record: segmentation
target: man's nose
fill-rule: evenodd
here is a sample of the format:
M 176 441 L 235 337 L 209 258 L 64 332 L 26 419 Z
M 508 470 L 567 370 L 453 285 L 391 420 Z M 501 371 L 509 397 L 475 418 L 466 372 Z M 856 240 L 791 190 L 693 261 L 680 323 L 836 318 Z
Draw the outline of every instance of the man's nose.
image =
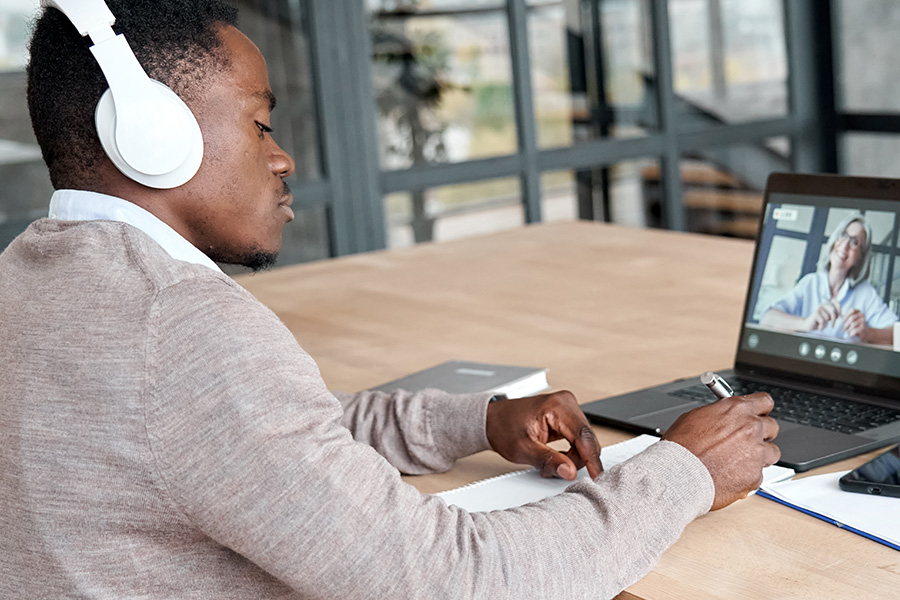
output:
M 282 178 L 286 178 L 293 174 L 295 170 L 295 162 L 292 157 L 279 146 L 277 146 L 277 150 L 270 159 L 270 167 L 273 173 Z

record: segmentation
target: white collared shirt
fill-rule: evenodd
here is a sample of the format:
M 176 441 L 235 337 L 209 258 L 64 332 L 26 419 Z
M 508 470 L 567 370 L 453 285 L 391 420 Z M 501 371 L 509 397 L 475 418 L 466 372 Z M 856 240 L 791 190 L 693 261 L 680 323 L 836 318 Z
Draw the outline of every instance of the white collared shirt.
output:
M 70 221 L 105 220 L 123 222 L 139 229 L 154 240 L 174 259 L 204 266 L 220 272 L 218 265 L 168 225 L 151 213 L 128 201 L 108 195 L 87 191 L 66 189 L 54 191 L 50 201 L 49 218 Z

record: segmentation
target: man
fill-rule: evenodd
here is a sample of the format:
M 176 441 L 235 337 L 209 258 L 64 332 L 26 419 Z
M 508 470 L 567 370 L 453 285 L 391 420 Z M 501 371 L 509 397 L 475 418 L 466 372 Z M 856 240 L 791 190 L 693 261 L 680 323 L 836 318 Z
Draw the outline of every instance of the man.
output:
M 55 186 L 50 219 L 37 221 L 0 256 L 0 506 L 0 597 L 33 598 L 608 598 L 644 575 L 693 518 L 743 497 L 761 481 L 761 469 L 779 458 L 768 395 L 731 399 L 697 410 L 675 423 L 662 443 L 601 475 L 599 445 L 569 392 L 518 400 L 489 401 L 488 395 L 449 396 L 440 392 L 336 395 L 327 390 L 314 363 L 275 316 L 220 271 L 211 259 L 257 267 L 273 263 L 283 227 L 292 217 L 285 180 L 295 165 L 270 137 L 269 116 L 274 103 L 260 51 L 233 26 L 235 13 L 215 0 L 118 0 L 109 6 L 148 72 L 180 93 L 197 118 L 205 140 L 202 166 L 190 181 L 173 189 L 150 189 L 124 176 L 104 156 L 89 121 L 104 85 L 83 40 L 59 12 L 48 8 L 35 27 L 29 69 L 29 98 L 32 120 Z M 545 475 L 571 478 L 585 464 L 593 478 L 530 508 L 471 515 L 404 484 L 398 474 L 446 470 L 460 456 L 492 448 L 514 461 L 537 465 Z M 558 453 L 545 444 L 556 437 L 570 440 L 571 451 Z

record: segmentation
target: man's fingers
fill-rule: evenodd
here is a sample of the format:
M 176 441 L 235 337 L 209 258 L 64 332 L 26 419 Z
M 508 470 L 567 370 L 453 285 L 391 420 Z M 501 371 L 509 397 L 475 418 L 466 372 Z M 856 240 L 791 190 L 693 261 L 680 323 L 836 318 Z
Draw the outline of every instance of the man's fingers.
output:
M 540 464 L 539 471 L 543 477 L 559 477 L 570 481 L 575 479 L 578 469 L 571 459 L 563 454 L 548 447 L 545 447 L 544 453 L 538 464 Z
M 762 432 L 762 437 L 764 446 L 763 455 L 763 459 L 767 465 L 771 465 L 780 460 L 781 453 L 780 448 L 772 442 L 777 436 L 779 432 L 779 426 L 777 421 L 773 418 L 768 416 L 774 406 L 774 401 L 770 395 L 766 393 L 755 393 L 742 398 L 753 411 L 753 413 L 761 417 L 759 422 Z
M 771 442 L 767 442 L 766 445 L 767 451 L 766 449 L 767 455 L 766 462 L 767 466 L 772 465 L 776 463 L 780 460 L 781 456 L 781 450 L 775 443 Z
M 763 424 L 764 434 L 763 438 L 765 442 L 770 442 L 777 437 L 779 430 L 778 422 L 774 418 L 767 416 L 762 418 Z
M 598 455 L 595 461 L 586 462 L 575 446 L 573 446 L 565 452 L 565 455 L 569 457 L 578 469 L 586 467 L 591 478 L 595 478 L 603 472 L 602 460 Z
M 762 416 L 768 415 L 774 407 L 774 399 L 767 393 L 759 392 L 738 397 L 745 407 L 754 414 Z
M 554 430 L 569 442 L 572 447 L 567 453 L 579 468 L 586 465 L 591 478 L 597 477 L 603 471 L 599 456 L 601 447 L 590 425 L 582 414 L 568 414 L 567 418 L 561 419 L 552 424 Z
M 577 432 L 574 438 L 574 441 L 570 441 L 572 448 L 569 452 L 570 456 L 576 453 L 587 468 L 589 474 L 592 479 L 598 477 L 603 470 L 603 468 L 600 457 L 600 444 L 589 424 L 584 424 Z
M 593 478 L 598 476 L 602 471 L 602 465 L 600 461 L 600 444 L 573 394 L 566 393 L 559 396 L 560 403 L 556 409 L 550 411 L 547 415 L 547 423 L 549 430 L 569 442 L 571 448 L 566 453 L 576 468 L 587 466 L 589 475 Z
M 602 464 L 599 459 L 600 445 L 574 395 L 570 392 L 563 390 L 557 392 L 524 398 L 514 401 L 497 402 L 488 404 L 485 430 L 490 446 L 508 460 L 518 463 L 532 464 L 544 477 L 560 477 L 570 481 L 576 478 L 579 467 L 586 466 L 590 475 L 597 478 L 602 471 Z M 570 448 L 564 452 L 557 451 L 547 444 L 563 439 L 569 442 Z
M 543 446 L 542 450 L 543 454 L 539 463 L 542 476 L 549 477 L 559 477 L 571 481 L 576 477 L 578 469 L 586 465 L 590 478 L 595 478 L 602 473 L 603 467 L 600 458 L 600 445 L 590 426 L 586 423 L 575 431 L 563 427 L 557 429 L 558 433 L 570 443 L 571 447 L 564 453 L 559 452 L 548 446 Z

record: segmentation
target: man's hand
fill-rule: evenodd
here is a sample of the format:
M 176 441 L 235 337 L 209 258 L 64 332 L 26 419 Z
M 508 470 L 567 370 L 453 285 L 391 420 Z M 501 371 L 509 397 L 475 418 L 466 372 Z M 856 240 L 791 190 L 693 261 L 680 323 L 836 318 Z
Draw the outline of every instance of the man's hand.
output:
M 535 466 L 544 477 L 558 476 L 567 480 L 574 480 L 578 469 L 586 465 L 590 476 L 596 478 L 603 471 L 599 456 L 600 445 L 573 394 L 567 391 L 559 391 L 553 393 L 518 399 L 502 400 L 488 404 L 486 423 L 486 434 L 492 448 L 508 461 Z M 550 447 L 548 443 L 561 439 L 567 439 L 572 446 L 565 452 L 560 452 Z
M 774 405 L 772 398 L 763 392 L 746 396 L 731 397 L 692 410 L 680 416 L 666 432 L 663 438 L 682 445 L 698 457 L 708 469 L 715 485 L 715 497 L 711 510 L 720 509 L 747 495 L 762 483 L 762 469 L 777 462 L 781 455 L 780 450 L 772 441 L 778 434 L 778 423 L 768 415 Z

